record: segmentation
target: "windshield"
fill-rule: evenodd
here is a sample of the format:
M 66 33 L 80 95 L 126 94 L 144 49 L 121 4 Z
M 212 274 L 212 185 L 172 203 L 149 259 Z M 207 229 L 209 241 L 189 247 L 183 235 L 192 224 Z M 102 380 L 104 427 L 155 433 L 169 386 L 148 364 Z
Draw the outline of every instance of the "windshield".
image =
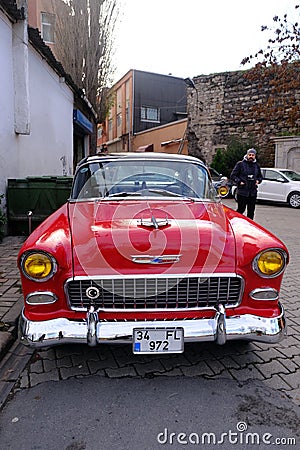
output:
M 222 175 L 218 173 L 214 168 L 210 167 L 209 166 L 209 171 L 212 179 L 215 181 L 216 181 L 220 180 L 221 176 Z
M 294 181 L 300 181 L 300 173 L 294 172 L 296 171 L 288 170 L 283 170 L 281 171 L 289 180 Z
M 138 198 L 143 197 L 155 197 L 159 196 L 170 197 L 186 197 L 194 199 L 216 199 L 216 192 L 211 183 L 207 170 L 200 164 L 183 161 L 163 159 L 136 160 L 123 158 L 125 159 L 98 161 L 88 163 L 79 168 L 75 176 L 71 199 L 89 199 L 99 198 L 104 199 L 134 197 Z

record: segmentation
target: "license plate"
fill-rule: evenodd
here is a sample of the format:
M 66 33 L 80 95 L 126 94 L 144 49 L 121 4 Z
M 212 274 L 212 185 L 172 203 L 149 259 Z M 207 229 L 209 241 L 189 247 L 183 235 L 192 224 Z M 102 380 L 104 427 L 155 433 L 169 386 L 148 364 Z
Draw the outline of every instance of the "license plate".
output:
M 183 328 L 134 328 L 133 331 L 133 353 L 139 354 L 162 353 L 182 353 L 184 350 L 184 339 Z

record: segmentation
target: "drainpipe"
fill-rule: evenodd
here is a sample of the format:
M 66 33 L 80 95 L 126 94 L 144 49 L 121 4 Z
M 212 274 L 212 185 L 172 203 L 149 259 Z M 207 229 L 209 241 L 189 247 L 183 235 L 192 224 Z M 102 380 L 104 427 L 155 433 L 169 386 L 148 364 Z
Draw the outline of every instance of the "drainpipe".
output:
M 25 15 L 24 13 L 25 18 L 14 23 L 12 27 L 13 33 L 12 41 L 13 63 L 14 98 L 14 130 L 16 134 L 29 135 L 30 133 L 30 112 L 29 89 L 28 49 L 28 31 L 27 8 L 27 1 L 22 0 L 20 5 L 24 7 Z
M 134 105 L 135 87 L 135 71 L 133 68 L 132 73 L 132 93 L 131 112 L 131 123 L 129 129 L 129 151 L 132 151 L 132 143 L 131 139 L 133 138 L 134 132 L 133 128 L 134 126 Z

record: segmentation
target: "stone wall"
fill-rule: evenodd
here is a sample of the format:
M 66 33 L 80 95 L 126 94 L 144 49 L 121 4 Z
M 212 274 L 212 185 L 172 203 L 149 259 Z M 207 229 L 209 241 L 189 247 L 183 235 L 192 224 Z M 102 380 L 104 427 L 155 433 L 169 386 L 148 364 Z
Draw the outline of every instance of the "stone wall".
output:
M 188 87 L 187 97 L 188 101 L 188 130 L 189 154 L 199 157 L 210 165 L 217 148 L 226 148 L 233 137 L 246 142 L 250 139 L 255 145 L 259 151 L 259 159 L 262 165 L 273 166 L 275 162 L 275 148 L 274 137 L 282 135 L 295 134 L 300 132 L 300 120 L 297 128 L 292 128 L 287 125 L 287 117 L 283 117 L 279 120 L 273 121 L 263 112 L 257 113 L 253 108 L 263 104 L 270 95 L 270 85 L 268 81 L 251 82 L 245 75 L 246 71 L 239 71 L 197 76 L 193 80 L 195 87 Z M 300 91 L 296 96 L 293 91 L 293 99 L 300 102 Z

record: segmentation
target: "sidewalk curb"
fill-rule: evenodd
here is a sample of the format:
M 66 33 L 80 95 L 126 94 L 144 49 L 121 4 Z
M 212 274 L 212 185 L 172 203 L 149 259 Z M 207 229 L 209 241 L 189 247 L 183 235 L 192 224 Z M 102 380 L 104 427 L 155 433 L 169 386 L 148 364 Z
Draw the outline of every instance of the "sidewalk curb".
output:
M 2 322 L 4 329 L 2 332 L 0 329 L 0 364 L 1 361 L 17 339 L 18 329 L 18 323 L 19 317 L 21 313 L 23 305 L 23 300 L 21 296 L 14 305 L 6 314 L 3 318 Z
M 19 377 L 22 372 L 32 356 L 33 350 L 28 348 L 22 344 L 17 338 L 6 352 L 4 356 L 0 362 L 0 411 L 4 406 L 10 394 L 14 388 Z

